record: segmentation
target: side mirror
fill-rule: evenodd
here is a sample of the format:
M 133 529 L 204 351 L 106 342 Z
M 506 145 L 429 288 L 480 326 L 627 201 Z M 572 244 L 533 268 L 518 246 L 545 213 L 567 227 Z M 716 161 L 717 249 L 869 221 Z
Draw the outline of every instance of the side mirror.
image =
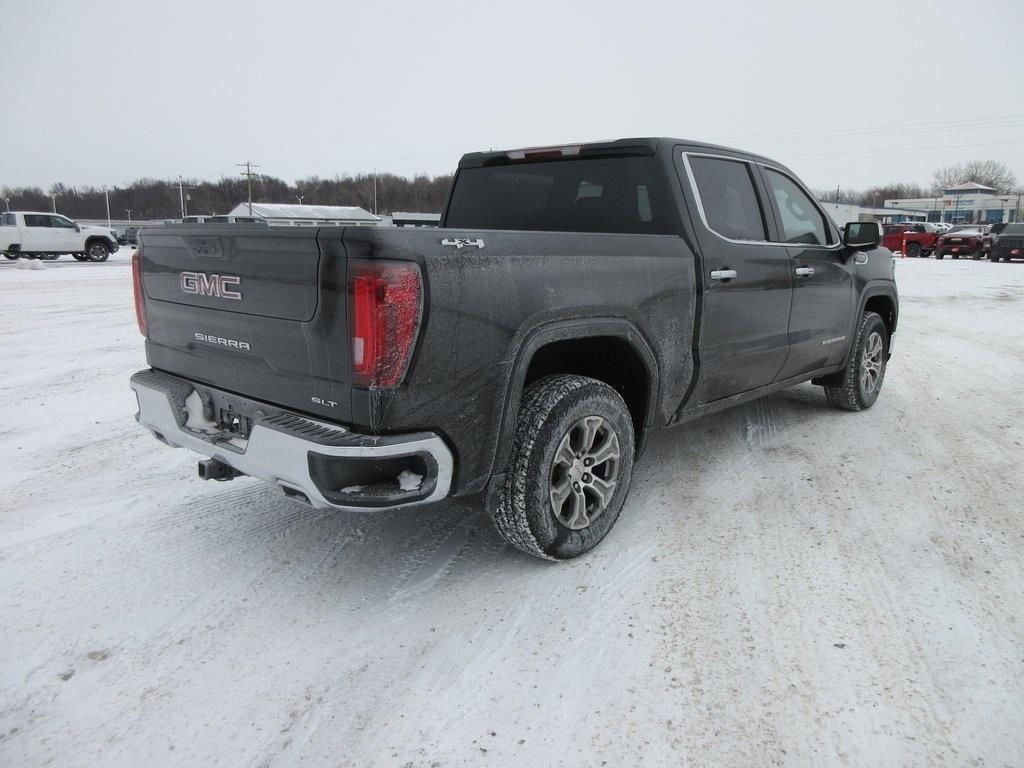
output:
M 870 250 L 878 247 L 882 240 L 881 225 L 873 220 L 863 222 L 847 222 L 844 227 L 843 243 L 846 248 L 859 251 Z
M 75 231 L 80 233 L 81 232 L 81 228 L 79 224 L 78 223 L 74 223 L 74 227 Z

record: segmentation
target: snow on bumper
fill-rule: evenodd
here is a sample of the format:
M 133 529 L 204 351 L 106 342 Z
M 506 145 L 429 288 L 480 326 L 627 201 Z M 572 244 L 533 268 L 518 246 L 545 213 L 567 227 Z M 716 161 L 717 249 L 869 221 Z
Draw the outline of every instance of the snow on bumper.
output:
M 137 422 L 171 447 L 183 447 L 220 461 L 241 473 L 280 485 L 291 495 L 302 494 L 314 507 L 356 510 L 377 510 L 431 503 L 448 496 L 453 470 L 452 454 L 439 436 L 426 432 L 408 435 L 374 436 L 353 433 L 337 425 L 325 424 L 262 403 L 246 441 L 228 432 L 190 429 L 186 399 L 200 388 L 187 380 L 149 369 L 135 374 L 130 381 L 138 401 Z M 418 477 L 418 482 L 410 483 L 409 477 Z M 217 390 L 201 386 L 206 393 Z

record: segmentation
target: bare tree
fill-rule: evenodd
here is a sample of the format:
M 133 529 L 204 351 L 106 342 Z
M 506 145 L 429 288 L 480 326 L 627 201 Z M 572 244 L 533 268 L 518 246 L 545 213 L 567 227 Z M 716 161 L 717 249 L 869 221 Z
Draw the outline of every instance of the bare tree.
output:
M 1016 176 L 1005 163 L 994 160 L 976 160 L 961 164 L 956 164 L 939 169 L 933 174 L 932 185 L 934 194 L 941 194 L 944 190 L 957 185 L 972 182 L 993 188 L 997 194 L 1003 194 L 1011 192 L 1016 186 Z

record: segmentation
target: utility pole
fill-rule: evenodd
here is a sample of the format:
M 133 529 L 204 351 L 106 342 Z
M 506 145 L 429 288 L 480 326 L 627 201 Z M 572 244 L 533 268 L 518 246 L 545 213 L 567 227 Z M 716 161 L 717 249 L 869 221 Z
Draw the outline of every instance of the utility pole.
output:
M 8 198 L 4 198 L 5 203 L 6 207 L 6 211 L 9 212 L 10 210 L 10 199 Z
M 246 161 L 245 163 L 239 163 L 238 166 L 246 169 L 241 173 L 247 178 L 248 188 L 248 213 L 249 217 L 253 217 L 252 204 L 252 179 L 255 174 L 253 170 L 260 167 L 254 164 L 250 161 Z
M 838 204 L 840 201 L 840 187 L 841 186 L 837 185 L 836 196 L 835 202 Z
M 180 202 L 181 216 L 183 220 L 186 216 L 185 212 L 184 191 L 182 175 L 178 175 L 178 181 Z
M 127 219 L 129 223 L 131 222 L 131 218 L 132 210 L 134 209 L 125 209 L 125 210 L 127 214 Z
M 377 176 L 376 169 L 374 169 L 373 182 L 373 211 L 374 215 L 377 215 Z
M 51 198 L 52 202 L 52 209 L 55 214 L 57 212 L 56 205 L 56 199 L 57 195 L 51 194 L 48 196 Z
M 296 195 L 297 199 L 300 206 L 302 205 L 303 197 L 302 195 Z
M 109 193 L 108 188 L 105 184 L 103 188 L 105 197 L 107 220 L 107 227 L 110 228 L 111 226 L 110 205 L 109 200 Z

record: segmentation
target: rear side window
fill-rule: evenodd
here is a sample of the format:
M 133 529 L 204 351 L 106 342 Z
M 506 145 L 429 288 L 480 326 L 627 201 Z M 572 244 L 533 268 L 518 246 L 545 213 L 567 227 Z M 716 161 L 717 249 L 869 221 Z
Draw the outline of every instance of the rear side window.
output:
M 26 214 L 24 217 L 26 227 L 37 227 L 50 228 L 51 226 L 50 216 L 46 215 L 40 215 Z
M 461 229 L 495 229 L 608 233 L 663 234 L 669 232 L 668 205 L 659 183 L 658 169 L 652 157 L 620 157 L 616 158 L 588 158 L 461 169 L 453 188 L 445 222 L 446 227 Z
M 807 195 L 794 181 L 782 174 L 766 168 L 766 178 L 780 215 L 780 223 L 782 227 L 782 236 L 785 242 L 815 245 L 828 245 L 830 241 L 824 216 Z
M 16 219 L 15 214 L 9 213 L 4 213 L 2 216 L 2 226 L 16 226 Z
M 691 156 L 689 162 L 694 175 L 702 207 L 709 227 L 718 234 L 731 239 L 761 241 L 768 240 L 762 209 L 754 185 L 749 164 L 739 161 L 705 157 Z

